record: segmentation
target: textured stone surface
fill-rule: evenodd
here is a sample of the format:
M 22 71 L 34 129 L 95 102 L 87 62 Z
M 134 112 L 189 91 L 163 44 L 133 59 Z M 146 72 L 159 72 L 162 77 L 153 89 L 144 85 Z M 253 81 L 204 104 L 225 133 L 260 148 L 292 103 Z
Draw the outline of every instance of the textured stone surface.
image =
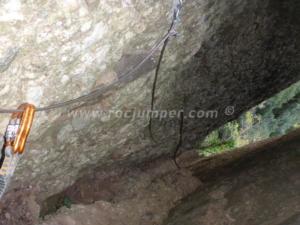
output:
M 133 225 L 138 224 L 151 225 L 156 224 L 160 224 L 167 218 L 169 210 L 175 206 L 181 199 L 196 190 L 202 184 L 199 180 L 193 176 L 191 172 L 187 170 L 178 170 L 172 161 L 168 159 L 161 159 L 140 168 L 121 168 L 108 171 L 105 169 L 97 170 L 86 179 L 83 179 L 78 182 L 65 193 L 73 203 L 70 208 L 64 207 L 51 215 L 46 216 L 40 223 L 42 225 L 69 225 L 73 224 L 80 225 L 90 224 L 105 225 L 129 224 Z
M 0 206 L 0 225 L 30 225 L 34 224 L 49 225 L 121 225 L 128 224 L 132 225 L 175 224 L 191 225 L 195 224 L 216 225 L 232 224 L 255 225 L 297 225 L 299 221 L 299 190 L 300 131 L 299 129 L 283 137 L 270 139 L 265 141 L 249 145 L 234 151 L 207 158 L 197 158 L 195 152 L 187 152 L 179 157 L 179 162 L 182 167 L 179 171 L 172 161 L 165 157 L 137 166 L 123 166 L 101 167 L 94 170 L 87 176 L 79 180 L 64 192 L 47 200 L 42 207 L 42 216 L 38 219 L 39 208 L 35 201 L 34 195 L 35 191 L 31 189 L 17 191 L 9 195 L 18 197 L 11 199 Z
M 87 176 L 79 180 L 65 192 L 51 198 L 46 201 L 39 207 L 34 196 L 36 192 L 32 189 L 20 190 L 11 193 L 5 196 L 11 198 L 0 204 L 0 225 L 35 225 L 39 224 L 44 225 L 88 225 L 107 225 L 128 224 L 132 225 L 139 224 L 151 225 L 156 224 L 161 224 L 163 220 L 167 218 L 169 210 L 175 206 L 181 199 L 196 190 L 201 183 L 198 179 L 194 177 L 190 171 L 184 169 L 178 170 L 174 163 L 165 157 L 150 163 L 145 164 L 141 166 L 118 166 L 112 165 L 113 168 L 99 168 L 93 171 Z
M 201 179 L 207 185 L 204 185 L 186 198 L 170 213 L 169 218 L 162 224 L 169 225 L 222 225 L 226 224 L 237 225 L 294 225 L 299 224 L 300 214 L 300 169 L 299 165 L 300 159 L 300 151 L 299 142 L 300 130 L 278 139 L 274 141 L 258 144 L 253 144 L 236 151 L 224 154 L 198 164 L 198 169 L 197 173 Z M 237 155 L 241 155 L 227 165 L 223 163 Z M 220 165 L 212 170 L 214 165 Z M 204 170 L 208 173 L 204 176 Z
M 241 112 L 299 79 L 299 2 L 295 0 L 282 1 L 234 0 L 201 0 L 185 2 L 178 38 L 170 43 L 159 80 L 156 109 L 180 109 L 185 95 L 185 110 L 212 109 L 217 110 L 221 113 L 217 119 L 185 119 L 184 124 L 184 145 L 188 148 L 214 128 L 235 117 Z M 15 106 L 27 100 L 38 105 L 44 105 L 78 96 L 102 85 L 106 86 L 118 78 L 125 65 L 129 67 L 147 52 L 151 47 L 166 31 L 169 25 L 172 5 L 172 1 L 86 1 L 80 0 L 23 2 L 19 0 L 1 1 L 0 20 L 0 67 L 1 77 L 0 88 L 1 106 Z M 154 60 L 150 60 L 144 68 L 132 78 L 141 77 L 117 89 L 113 89 L 105 96 L 75 107 L 37 115 L 27 149 L 12 183 L 12 188 L 30 184 L 38 187 L 41 199 L 62 190 L 74 182 L 88 168 L 119 161 L 138 162 L 165 154 L 169 154 L 176 144 L 178 136 L 178 119 L 154 120 L 155 136 L 159 143 L 151 143 L 146 127 L 148 118 L 140 118 L 135 120 L 104 116 L 93 116 L 92 112 L 99 110 L 116 110 L 149 109 L 151 85 L 150 75 Z M 230 117 L 224 115 L 225 106 L 235 106 L 236 114 Z M 6 115 L 0 115 L 0 128 L 4 131 L 8 119 Z

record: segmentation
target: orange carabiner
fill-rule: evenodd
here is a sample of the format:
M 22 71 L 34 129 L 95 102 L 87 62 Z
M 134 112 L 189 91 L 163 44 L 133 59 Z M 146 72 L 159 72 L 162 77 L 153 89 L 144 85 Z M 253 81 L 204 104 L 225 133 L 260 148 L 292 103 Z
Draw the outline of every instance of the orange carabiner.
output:
M 9 183 L 10 179 L 13 175 L 19 159 L 24 151 L 27 138 L 29 134 L 32 125 L 33 119 L 35 112 L 35 106 L 25 103 L 18 108 L 20 112 L 13 113 L 9 121 L 4 137 L 4 145 L 2 150 L 0 153 L 1 157 L 0 162 L 0 200 L 3 195 Z
M 11 137 L 6 140 L 6 145 L 11 145 L 13 149 L 14 153 L 22 154 L 24 152 L 26 141 L 30 131 L 32 125 L 35 112 L 36 109 L 34 105 L 26 103 L 25 103 L 21 105 L 20 105 L 18 109 L 23 111 L 21 112 L 17 112 L 12 114 L 11 118 L 12 124 L 9 125 L 13 127 L 13 128 L 10 135 L 7 136 Z

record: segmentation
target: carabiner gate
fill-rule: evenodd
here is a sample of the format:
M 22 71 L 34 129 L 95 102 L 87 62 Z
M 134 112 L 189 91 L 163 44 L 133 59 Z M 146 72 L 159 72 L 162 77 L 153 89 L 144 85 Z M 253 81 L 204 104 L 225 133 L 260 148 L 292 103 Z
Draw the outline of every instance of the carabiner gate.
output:
M 27 103 L 21 105 L 18 109 L 23 110 L 23 112 L 13 113 L 11 119 L 17 128 L 17 132 L 14 138 L 13 143 L 13 147 L 14 153 L 18 153 L 21 154 L 24 152 L 26 141 L 30 131 L 32 124 L 35 112 L 35 106 Z M 12 129 L 15 130 L 15 128 Z
M 20 157 L 23 153 L 25 148 L 26 141 L 30 131 L 32 125 L 35 112 L 35 106 L 27 103 L 25 103 L 19 106 L 20 112 L 13 113 L 10 120 L 5 132 L 4 139 L 4 144 L 0 156 L 1 156 L 0 167 L 0 199 L 5 191 L 9 182 L 10 178 L 12 177 Z

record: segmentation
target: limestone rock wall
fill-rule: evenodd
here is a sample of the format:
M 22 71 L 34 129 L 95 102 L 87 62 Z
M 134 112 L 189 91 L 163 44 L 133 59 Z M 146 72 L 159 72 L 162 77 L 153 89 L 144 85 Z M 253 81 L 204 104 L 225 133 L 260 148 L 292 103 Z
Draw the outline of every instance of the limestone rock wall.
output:
M 185 101 L 185 110 L 213 109 L 219 112 L 218 118 L 197 120 L 189 118 L 184 119 L 184 148 L 192 148 L 193 144 L 213 129 L 227 121 L 236 118 L 241 112 L 299 79 L 299 19 L 297 15 L 299 11 L 299 3 L 295 0 L 283 2 L 276 0 L 261 1 L 255 0 L 199 0 L 195 1 L 185 0 L 178 37 L 170 42 L 162 67 L 156 100 L 156 109 L 181 109 Z M 29 1 L 11 0 L 0 2 L 0 66 L 1 80 L 0 85 L 1 107 L 15 107 L 25 100 L 42 106 L 79 96 L 101 86 L 105 87 L 120 78 L 120 74 L 143 57 L 156 41 L 164 35 L 169 27 L 173 1 L 141 1 L 127 0 L 113 1 L 99 0 Z M 64 189 L 85 173 L 86 169 L 122 161 L 138 163 L 173 151 L 178 139 L 178 117 L 154 121 L 156 143 L 151 142 L 146 126 L 149 118 L 120 118 L 116 115 L 107 116 L 99 115 L 100 110 L 149 110 L 153 69 L 157 60 L 156 56 L 145 64 L 135 75 L 107 93 L 83 104 L 49 112 L 37 114 L 25 155 L 22 159 L 12 183 L 12 187 L 31 185 L 39 187 L 40 198 L 44 198 Z M 0 128 L 4 131 L 9 115 L 0 115 Z M 223 114 L 227 106 L 234 106 L 236 113 L 230 117 Z

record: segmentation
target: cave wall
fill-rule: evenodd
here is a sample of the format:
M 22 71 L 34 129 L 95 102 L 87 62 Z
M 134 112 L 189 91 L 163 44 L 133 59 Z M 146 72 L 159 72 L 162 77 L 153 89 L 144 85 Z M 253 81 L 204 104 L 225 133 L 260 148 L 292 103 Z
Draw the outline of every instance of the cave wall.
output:
M 169 218 L 165 220 L 162 224 L 167 225 L 177 225 L 181 224 L 198 225 L 214 224 L 215 225 L 229 224 L 236 225 L 257 225 L 262 224 L 291 225 L 295 225 L 299 224 L 300 182 L 299 183 L 300 169 L 299 164 L 300 160 L 299 141 L 300 130 L 298 129 L 284 136 L 277 138 L 270 139 L 245 146 L 235 151 L 229 152 L 205 160 L 201 160 L 190 167 L 194 170 L 194 174 L 205 184 L 193 193 L 181 200 L 176 207 L 169 212 Z
M 211 130 L 235 118 L 242 112 L 282 89 L 299 80 L 299 19 L 296 15 L 299 11 L 299 3 L 295 0 L 282 2 L 277 0 L 260 1 L 256 0 L 201 0 L 197 1 L 185 1 L 177 37 L 172 40 L 167 50 L 158 82 L 155 108 L 173 110 L 218 110 L 218 117 L 213 119 L 204 118 L 198 119 L 184 118 L 183 147 L 187 149 L 191 148 Z M 1 2 L 0 18 L 1 34 L 0 43 L 1 107 L 16 107 L 20 102 L 28 101 L 40 106 L 75 97 L 101 86 L 105 87 L 119 79 L 119 75 L 143 57 L 155 42 L 167 32 L 172 11 L 172 1 L 105 1 L 89 0 L 47 1 L 23 2 L 15 0 Z M 11 188 L 30 185 L 38 187 L 40 197 L 44 198 L 64 189 L 85 173 L 87 169 L 119 162 L 138 163 L 172 152 L 178 143 L 179 118 L 170 118 L 162 120 L 154 119 L 153 124 L 155 142 L 151 141 L 147 127 L 148 118 L 131 119 L 104 116 L 99 115 L 100 110 L 140 110 L 149 109 L 153 71 L 158 57 L 154 57 L 130 79 L 120 83 L 118 87 L 107 91 L 107 93 L 83 104 L 57 110 L 37 114 L 27 147 L 27 151 L 20 163 L 13 180 Z M 1 129 L 4 132 L 8 119 L 8 115 L 0 115 Z M 236 111 L 229 116 L 224 113 L 229 105 Z

